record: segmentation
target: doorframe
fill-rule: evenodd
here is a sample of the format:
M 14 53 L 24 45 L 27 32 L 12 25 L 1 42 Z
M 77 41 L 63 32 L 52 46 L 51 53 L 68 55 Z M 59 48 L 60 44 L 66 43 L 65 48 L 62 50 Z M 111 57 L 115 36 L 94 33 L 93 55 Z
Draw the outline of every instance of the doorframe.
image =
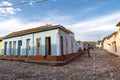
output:
M 27 57 L 30 53 L 30 39 L 26 39 L 26 55 Z
M 17 56 L 20 56 L 22 49 L 21 48 L 22 44 L 22 40 L 18 40 L 18 51 Z
M 64 43 L 63 36 L 60 36 L 60 49 L 61 47 L 60 52 L 61 50 L 61 55 L 64 55 L 64 46 L 63 41 Z
M 41 53 L 41 38 L 37 38 L 36 41 L 36 46 L 37 44 L 36 51 L 37 55 L 40 55 Z M 39 48 L 38 46 L 38 39 L 39 41 Z M 39 49 L 39 52 L 38 50 Z
M 45 56 L 50 55 L 51 55 L 51 37 L 49 36 L 50 37 L 45 37 Z
M 5 42 L 4 45 L 4 55 L 7 55 L 7 44 L 9 43 Z
M 16 55 L 16 41 L 13 41 L 13 55 Z

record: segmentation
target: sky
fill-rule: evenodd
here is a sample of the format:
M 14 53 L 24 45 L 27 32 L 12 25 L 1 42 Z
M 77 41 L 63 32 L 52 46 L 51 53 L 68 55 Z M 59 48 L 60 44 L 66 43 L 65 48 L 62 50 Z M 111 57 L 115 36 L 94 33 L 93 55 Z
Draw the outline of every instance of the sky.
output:
M 2 37 L 11 33 L 15 31 L 23 30 L 26 29 L 33 28 L 48 24 L 56 25 L 60 25 L 59 24 L 70 30 L 75 33 L 75 38 L 76 40 L 85 41 L 94 41 L 101 40 L 106 36 L 116 31 L 117 31 L 117 29 L 116 25 L 120 20 L 120 0 L 0 0 L 0 36 Z

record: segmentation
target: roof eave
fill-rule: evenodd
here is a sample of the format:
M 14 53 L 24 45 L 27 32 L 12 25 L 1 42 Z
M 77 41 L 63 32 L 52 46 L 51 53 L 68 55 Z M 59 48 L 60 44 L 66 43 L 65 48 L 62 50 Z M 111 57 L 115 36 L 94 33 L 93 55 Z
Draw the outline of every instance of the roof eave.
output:
M 120 26 L 120 22 L 118 22 L 116 26 L 116 27 Z
M 29 34 L 40 32 L 51 30 L 56 29 L 61 29 L 65 32 L 69 34 L 74 34 L 74 33 L 66 29 L 64 29 L 60 27 L 52 27 L 54 28 L 50 28 L 41 30 L 30 32 L 18 35 L 12 36 L 8 37 L 10 36 L 6 37 L 8 36 L 3 37 L 3 39 L 8 39 L 9 38 L 16 37 Z
M 48 29 L 42 30 L 30 32 L 18 35 L 7 37 L 3 37 L 3 39 L 8 39 L 9 38 L 16 37 L 29 34 L 40 32 L 46 31 L 54 29 L 58 29 L 56 28 L 52 28 Z

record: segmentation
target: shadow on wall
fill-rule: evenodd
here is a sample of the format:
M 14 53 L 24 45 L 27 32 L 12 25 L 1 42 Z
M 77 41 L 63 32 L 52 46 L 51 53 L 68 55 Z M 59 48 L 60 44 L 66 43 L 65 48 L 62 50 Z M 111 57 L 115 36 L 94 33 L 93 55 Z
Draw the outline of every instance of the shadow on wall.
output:
M 120 56 L 120 46 L 116 46 L 112 47 L 114 46 L 109 46 L 109 49 L 107 50 L 106 51 L 116 55 L 119 56 Z

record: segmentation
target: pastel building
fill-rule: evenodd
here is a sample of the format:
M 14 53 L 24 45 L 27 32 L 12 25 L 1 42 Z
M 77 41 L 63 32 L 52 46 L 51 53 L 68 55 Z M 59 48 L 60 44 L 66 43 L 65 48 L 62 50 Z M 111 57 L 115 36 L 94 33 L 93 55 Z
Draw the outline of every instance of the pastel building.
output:
M 2 55 L 2 38 L 0 38 L 0 55 Z
M 109 52 L 120 56 L 120 22 L 116 25 L 118 29 L 119 30 L 111 34 L 110 35 L 105 37 L 102 42 L 103 42 L 103 49 L 108 51 Z
M 74 37 L 74 33 L 60 25 L 47 25 L 39 27 L 36 28 L 28 29 L 20 31 L 17 31 L 12 33 L 8 35 L 3 38 L 3 53 L 2 55 L 7 58 L 26 58 L 38 60 L 42 60 L 57 61 L 65 60 L 69 58 L 78 53 L 79 47 L 79 46 Z

